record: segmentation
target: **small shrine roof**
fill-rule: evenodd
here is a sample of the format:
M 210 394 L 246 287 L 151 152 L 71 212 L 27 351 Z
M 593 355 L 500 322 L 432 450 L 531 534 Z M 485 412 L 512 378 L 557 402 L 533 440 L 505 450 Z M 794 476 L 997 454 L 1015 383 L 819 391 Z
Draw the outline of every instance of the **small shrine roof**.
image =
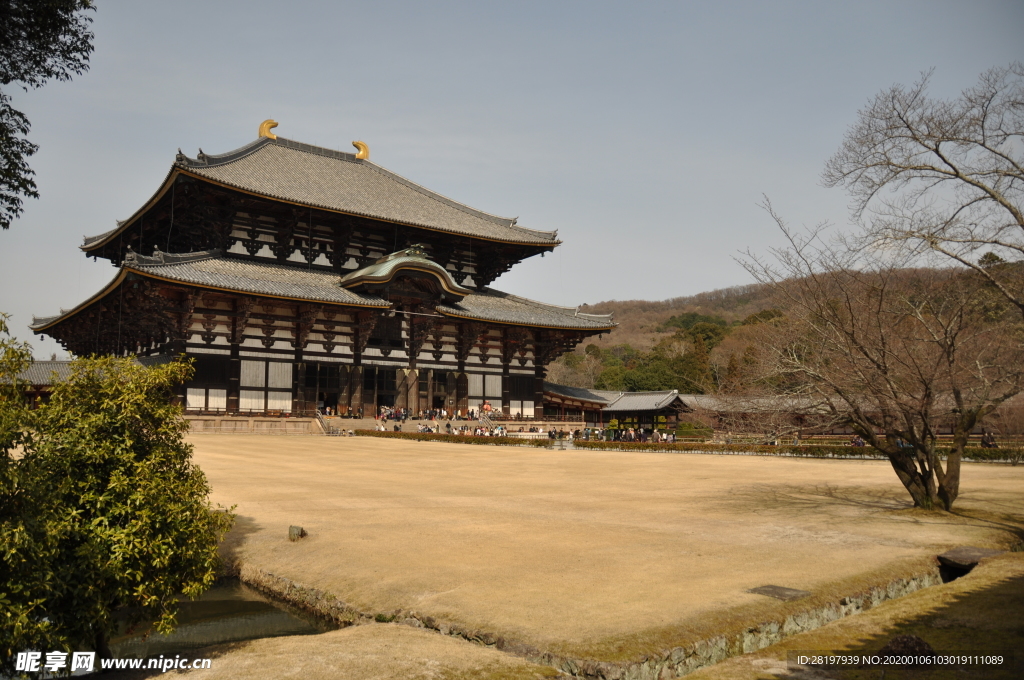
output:
M 556 231 L 538 231 L 517 226 L 515 218 L 495 216 L 468 206 L 429 190 L 370 161 L 351 154 L 281 138 L 262 137 L 238 149 L 219 155 L 200 153 L 197 158 L 190 158 L 179 152 L 166 181 L 150 204 L 165 192 L 178 173 L 192 175 L 227 187 L 286 202 L 439 231 L 506 243 L 551 246 L 559 244 Z M 104 242 L 145 211 L 144 206 L 133 217 L 119 223 L 116 229 L 100 235 L 85 238 L 83 248 L 88 250 Z

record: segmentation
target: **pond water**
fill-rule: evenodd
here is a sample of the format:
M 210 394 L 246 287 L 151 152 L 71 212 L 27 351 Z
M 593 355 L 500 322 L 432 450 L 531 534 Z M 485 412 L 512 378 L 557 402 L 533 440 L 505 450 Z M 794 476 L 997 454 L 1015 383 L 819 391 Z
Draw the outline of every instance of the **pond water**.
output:
M 210 589 L 198 600 L 180 602 L 176 630 L 168 636 L 153 632 L 146 638 L 147 627 L 140 627 L 130 635 L 115 636 L 110 643 L 112 655 L 117 658 L 130 657 L 152 657 L 186 652 L 209 645 L 280 636 L 315 634 L 335 629 L 334 625 L 294 610 L 272 600 L 255 590 L 236 581 L 221 584 Z

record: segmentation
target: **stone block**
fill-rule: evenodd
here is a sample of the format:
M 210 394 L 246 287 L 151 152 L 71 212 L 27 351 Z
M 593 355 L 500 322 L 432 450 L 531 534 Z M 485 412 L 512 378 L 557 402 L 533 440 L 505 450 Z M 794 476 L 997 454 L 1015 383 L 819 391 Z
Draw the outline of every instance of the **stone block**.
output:
M 979 560 L 1001 554 L 1006 551 L 995 550 L 970 546 L 960 546 L 937 556 L 939 560 L 944 566 L 968 571 L 978 564 Z
M 763 595 L 786 601 L 797 600 L 811 595 L 811 592 L 773 585 L 766 585 L 747 590 L 746 592 L 756 594 Z

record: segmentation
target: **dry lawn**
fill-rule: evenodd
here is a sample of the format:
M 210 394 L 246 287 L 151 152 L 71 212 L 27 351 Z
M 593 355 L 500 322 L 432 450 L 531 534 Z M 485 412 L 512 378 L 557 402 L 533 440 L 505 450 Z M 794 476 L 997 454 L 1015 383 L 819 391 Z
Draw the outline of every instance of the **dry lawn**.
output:
M 224 548 L 228 558 L 333 594 L 365 613 L 412 611 L 576 657 L 622 661 L 809 604 L 927 568 L 936 554 L 956 545 L 1002 546 L 1014 541 L 1024 525 L 1024 467 L 969 465 L 963 470 L 963 493 L 956 515 L 913 510 L 888 463 L 701 455 L 555 451 L 350 438 L 272 437 L 233 435 L 195 435 L 196 459 L 209 478 L 216 503 L 237 506 L 238 521 Z M 783 603 L 744 591 L 768 583 L 814 592 L 810 600 Z M 305 526 L 310 536 L 294 544 L 286 540 L 290 524 Z
M 110 680 L 138 680 L 184 676 L 205 680 L 396 680 L 537 680 L 555 678 L 560 674 L 552 668 L 533 664 L 522 659 L 462 640 L 395 624 L 378 624 L 353 627 L 317 635 L 271 638 L 211 647 L 195 652 L 197 658 L 211 658 L 211 669 L 162 672 L 158 670 L 111 673 Z

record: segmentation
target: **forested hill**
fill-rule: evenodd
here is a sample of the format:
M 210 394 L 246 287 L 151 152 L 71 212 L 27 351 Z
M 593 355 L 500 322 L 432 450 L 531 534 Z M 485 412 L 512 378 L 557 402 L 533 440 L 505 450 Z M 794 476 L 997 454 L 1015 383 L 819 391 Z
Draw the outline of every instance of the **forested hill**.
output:
M 581 307 L 581 312 L 602 314 L 613 313 L 614 319 L 619 325 L 616 330 L 599 338 L 588 339 L 587 344 L 593 343 L 603 348 L 626 344 L 640 350 L 650 349 L 669 333 L 675 330 L 672 323 L 673 317 L 686 323 L 685 316 L 696 315 L 719 318 L 731 325 L 772 306 L 769 287 L 759 284 L 751 284 L 703 292 L 692 296 L 678 297 L 660 301 L 631 300 L 625 301 L 607 301 Z

